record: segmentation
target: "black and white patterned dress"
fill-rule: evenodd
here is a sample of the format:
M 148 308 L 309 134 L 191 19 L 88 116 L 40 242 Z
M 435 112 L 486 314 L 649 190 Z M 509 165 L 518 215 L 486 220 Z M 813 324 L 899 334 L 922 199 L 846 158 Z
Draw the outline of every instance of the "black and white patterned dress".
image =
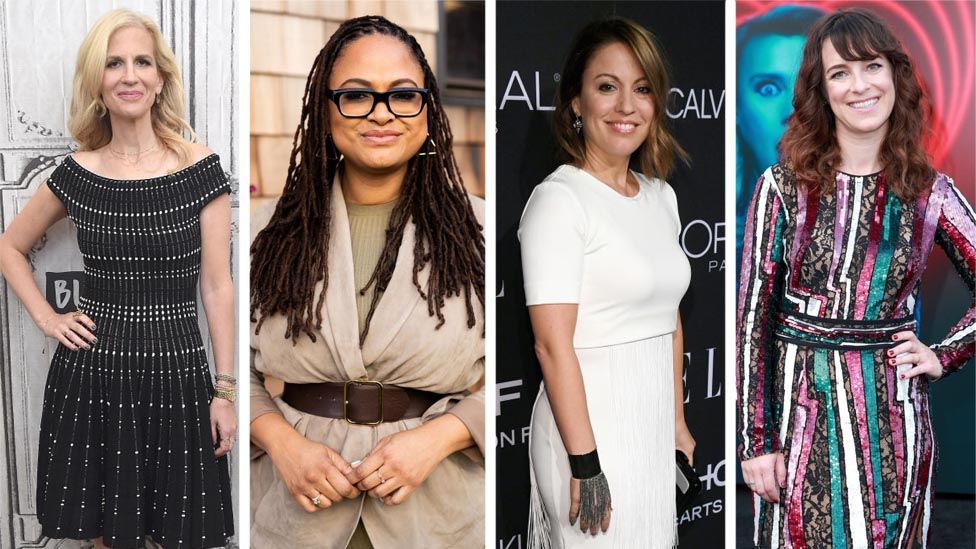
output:
M 68 156 L 46 183 L 63 204 L 76 227 L 85 269 L 79 307 L 95 322 L 97 342 L 88 350 L 72 351 L 59 344 L 50 366 L 43 408 L 38 464 L 37 509 L 45 537 L 82 539 L 102 537 L 110 547 L 143 547 L 145 535 L 165 547 L 221 547 L 234 532 L 227 457 L 215 458 L 208 413 L 214 387 L 197 320 L 196 291 L 201 263 L 200 211 L 205 204 L 231 190 L 215 153 L 186 168 L 165 176 L 142 180 L 113 180 L 89 172 Z

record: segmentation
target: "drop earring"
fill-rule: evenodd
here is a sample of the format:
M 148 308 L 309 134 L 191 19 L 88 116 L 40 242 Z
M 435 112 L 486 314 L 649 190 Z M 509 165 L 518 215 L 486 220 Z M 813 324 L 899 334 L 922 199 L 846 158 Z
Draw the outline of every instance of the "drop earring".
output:
M 583 121 L 581 115 L 576 115 L 576 116 L 572 124 L 572 126 L 575 130 L 577 134 L 580 134 L 583 128 Z
M 436 147 L 434 143 L 429 134 L 428 135 L 423 148 L 422 146 L 421 152 L 417 152 L 417 156 L 432 156 L 437 154 Z

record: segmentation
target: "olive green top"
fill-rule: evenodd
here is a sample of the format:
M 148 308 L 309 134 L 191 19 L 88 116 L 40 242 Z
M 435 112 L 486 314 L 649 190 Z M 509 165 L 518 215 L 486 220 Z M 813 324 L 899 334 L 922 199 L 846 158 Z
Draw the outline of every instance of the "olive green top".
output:
M 386 232 L 393 209 L 397 203 L 397 199 L 384 204 L 364 205 L 345 202 L 349 220 L 352 249 L 354 280 L 356 290 L 356 301 L 360 335 L 365 328 L 365 323 L 372 299 L 376 292 L 376 285 L 372 283 L 365 293 L 360 292 L 373 274 L 386 242 Z M 373 547 L 361 519 L 346 549 L 369 549 Z
M 372 276 L 386 243 L 386 232 L 392 212 L 399 200 L 394 200 L 388 203 L 371 205 L 354 204 L 345 202 L 349 221 L 352 249 L 354 280 L 356 291 L 356 301 L 360 335 L 365 327 L 366 317 L 376 290 L 375 283 L 371 285 L 364 294 L 360 292 Z

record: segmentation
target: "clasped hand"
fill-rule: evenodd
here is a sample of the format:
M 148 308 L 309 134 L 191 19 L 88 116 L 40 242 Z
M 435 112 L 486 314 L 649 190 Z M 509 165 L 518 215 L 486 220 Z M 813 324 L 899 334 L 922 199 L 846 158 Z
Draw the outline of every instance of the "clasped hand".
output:
M 355 499 L 364 491 L 390 505 L 400 504 L 428 477 L 436 466 L 446 457 L 436 439 L 430 439 L 422 426 L 383 437 L 358 465 L 354 467 L 335 451 L 325 445 L 311 441 L 294 431 L 294 439 L 269 454 L 291 495 L 305 511 L 312 512 L 329 507 L 342 499 Z
M 379 440 L 377 444 L 354 470 L 357 488 L 368 493 L 372 497 L 381 498 L 383 502 L 389 505 L 396 505 L 401 503 L 419 486 L 424 482 L 434 469 L 446 456 L 440 449 L 436 439 L 432 440 L 424 434 L 422 427 L 392 434 Z

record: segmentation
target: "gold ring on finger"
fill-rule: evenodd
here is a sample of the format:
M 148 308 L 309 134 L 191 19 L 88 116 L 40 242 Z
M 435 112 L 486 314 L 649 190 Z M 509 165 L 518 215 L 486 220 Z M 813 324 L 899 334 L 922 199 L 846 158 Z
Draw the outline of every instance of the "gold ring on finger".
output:
M 82 312 L 78 311 L 74 311 L 71 316 L 73 317 L 71 318 L 78 318 L 82 316 L 83 314 Z

